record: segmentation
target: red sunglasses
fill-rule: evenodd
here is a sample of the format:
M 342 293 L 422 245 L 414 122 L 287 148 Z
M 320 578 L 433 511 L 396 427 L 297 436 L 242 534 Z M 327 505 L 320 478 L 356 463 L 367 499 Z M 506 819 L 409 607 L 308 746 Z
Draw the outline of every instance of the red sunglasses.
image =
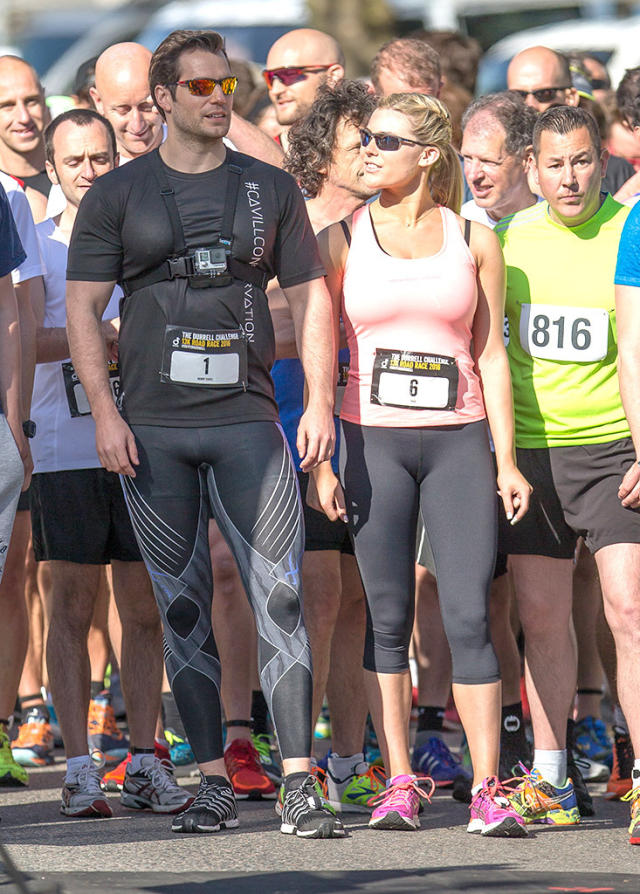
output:
M 267 69 L 262 72 L 264 78 L 270 90 L 276 77 L 285 86 L 289 86 L 306 78 L 309 73 L 317 73 L 327 70 L 332 67 L 334 63 L 326 65 L 310 66 L 286 67 L 271 69 Z

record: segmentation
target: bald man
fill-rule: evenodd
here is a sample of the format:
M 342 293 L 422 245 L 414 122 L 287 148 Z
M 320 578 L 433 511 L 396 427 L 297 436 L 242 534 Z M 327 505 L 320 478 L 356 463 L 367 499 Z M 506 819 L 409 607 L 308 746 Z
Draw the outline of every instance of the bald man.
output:
M 40 221 L 45 213 L 46 201 L 51 185 L 46 174 L 43 135 L 44 129 L 50 118 L 45 102 L 44 91 L 34 68 L 17 56 L 5 55 L 0 57 L 0 170 L 20 180 L 25 189 L 35 221 Z
M 161 145 L 163 138 L 162 119 L 150 96 L 148 76 L 151 53 L 147 48 L 132 42 L 113 44 L 98 57 L 95 70 L 95 86 L 90 88 L 90 94 L 100 114 L 107 118 L 114 127 L 121 163 L 143 155 Z
M 266 68 L 263 74 L 267 83 L 270 98 L 275 108 L 277 120 L 283 129 L 279 139 L 285 150 L 287 145 L 286 132 L 291 125 L 305 116 L 315 99 L 318 88 L 323 83 L 334 84 L 343 78 L 345 73 L 343 52 L 335 39 L 329 35 L 315 29 L 296 29 L 285 34 L 274 43 L 268 54 Z
M 536 46 L 527 49 L 517 54 L 510 62 L 507 73 L 507 85 L 509 90 L 513 90 L 523 97 L 524 101 L 539 113 L 551 107 L 560 105 L 575 106 L 579 105 L 579 94 L 573 86 L 568 60 L 562 55 L 546 47 Z

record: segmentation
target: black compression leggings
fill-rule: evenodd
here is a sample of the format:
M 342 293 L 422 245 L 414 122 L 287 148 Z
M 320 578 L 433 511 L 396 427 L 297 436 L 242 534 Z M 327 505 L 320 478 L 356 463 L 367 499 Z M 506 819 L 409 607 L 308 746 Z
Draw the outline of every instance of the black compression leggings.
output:
M 489 634 L 488 613 L 489 591 L 495 566 L 497 533 L 496 480 L 484 421 L 457 426 L 412 429 L 371 427 L 342 422 L 341 473 L 356 556 L 367 597 L 367 625 L 364 666 L 369 670 L 385 673 L 400 673 L 408 668 L 408 652 L 413 625 L 415 598 L 415 551 L 417 516 L 420 510 L 434 555 L 442 617 L 451 651 L 454 683 L 477 684 L 498 681 L 500 672 Z
M 311 744 L 311 654 L 301 612 L 300 575 L 304 530 L 297 478 L 282 429 L 274 422 L 250 422 L 213 427 L 185 428 L 133 426 L 140 458 L 135 478 L 123 478 L 124 489 L 137 540 L 151 578 L 163 623 L 167 674 L 196 760 L 201 763 L 220 758 L 223 754 L 220 697 L 220 662 L 212 631 L 211 612 L 213 582 L 208 543 L 208 521 L 213 515 L 234 556 L 255 616 L 258 633 L 258 659 L 261 682 L 276 727 L 282 758 L 309 756 Z M 238 640 L 235 647 L 246 650 L 246 644 Z

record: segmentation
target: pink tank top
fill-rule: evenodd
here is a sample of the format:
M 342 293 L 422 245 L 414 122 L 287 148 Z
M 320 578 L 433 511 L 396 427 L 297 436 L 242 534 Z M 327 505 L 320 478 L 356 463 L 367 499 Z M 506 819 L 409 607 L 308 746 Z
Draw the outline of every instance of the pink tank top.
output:
M 440 208 L 443 225 L 443 244 L 436 254 L 424 258 L 408 259 L 392 257 L 379 248 L 367 205 L 353 214 L 352 238 L 344 274 L 342 312 L 350 354 L 350 369 L 341 411 L 341 419 L 369 426 L 392 427 L 420 427 L 461 424 L 485 419 L 485 411 L 481 388 L 470 351 L 473 321 L 477 303 L 476 266 L 454 213 L 445 207 Z

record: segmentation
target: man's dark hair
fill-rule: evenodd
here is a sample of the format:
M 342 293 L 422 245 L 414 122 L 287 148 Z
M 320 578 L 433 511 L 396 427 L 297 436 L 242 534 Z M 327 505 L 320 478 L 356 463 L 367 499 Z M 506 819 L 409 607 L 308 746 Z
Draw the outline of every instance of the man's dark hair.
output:
M 482 56 L 482 49 L 480 44 L 476 39 L 463 34 L 459 31 L 422 29 L 410 33 L 410 37 L 426 42 L 430 47 L 438 53 L 443 74 L 448 82 L 463 87 L 473 95 L 475 91 L 479 62 Z
M 76 72 L 72 89 L 72 94 L 87 104 L 89 108 L 96 108 L 90 93 L 90 88 L 95 86 L 95 68 L 98 57 L 94 56 L 81 64 L 78 68 Z
M 616 96 L 618 108 L 623 120 L 631 127 L 635 127 L 640 125 L 640 67 L 627 69 L 616 90 Z
M 310 197 L 315 197 L 322 187 L 333 155 L 338 124 L 342 120 L 359 127 L 367 122 L 376 105 L 376 99 L 362 82 L 344 79 L 333 86 L 323 85 L 319 88 L 316 98 L 305 117 L 294 124 L 288 132 L 289 147 L 285 161 L 285 166 L 298 182 L 302 190 Z
M 156 49 L 151 59 L 149 73 L 150 95 L 155 103 L 155 88 L 159 85 L 167 86 L 174 100 L 177 91 L 175 85 L 179 78 L 180 58 L 182 53 L 194 50 L 203 50 L 210 53 L 220 55 L 229 61 L 225 49 L 224 39 L 218 32 L 207 30 L 176 30 L 167 36 Z M 165 119 L 164 111 L 158 107 L 159 114 Z
M 55 169 L 53 141 L 55 133 L 62 123 L 69 121 L 80 127 L 89 126 L 96 121 L 103 125 L 106 130 L 114 160 L 117 153 L 117 148 L 115 132 L 110 122 L 96 111 L 92 109 L 79 108 L 69 110 L 54 118 L 44 131 L 44 141 L 45 157 Z
M 496 119 L 505 131 L 505 150 L 509 156 L 522 156 L 532 144 L 534 127 L 538 116 L 534 109 L 528 106 L 517 93 L 510 91 L 504 91 L 482 96 L 470 104 L 463 115 L 462 126 L 464 130 L 475 115 L 481 112 L 486 112 Z
M 601 152 L 601 139 L 596 121 L 592 114 L 585 109 L 579 107 L 558 106 L 547 109 L 539 116 L 535 124 L 533 132 L 533 139 L 534 155 L 538 158 L 542 132 L 550 132 L 562 135 L 566 135 L 584 127 L 588 130 L 592 144 L 598 156 Z
M 409 38 L 397 38 L 386 43 L 379 49 L 371 64 L 370 77 L 377 92 L 380 88 L 380 72 L 384 69 L 391 69 L 398 73 L 412 88 L 430 84 L 435 92 L 439 87 L 441 79 L 441 68 L 439 55 L 430 45 L 421 39 Z

